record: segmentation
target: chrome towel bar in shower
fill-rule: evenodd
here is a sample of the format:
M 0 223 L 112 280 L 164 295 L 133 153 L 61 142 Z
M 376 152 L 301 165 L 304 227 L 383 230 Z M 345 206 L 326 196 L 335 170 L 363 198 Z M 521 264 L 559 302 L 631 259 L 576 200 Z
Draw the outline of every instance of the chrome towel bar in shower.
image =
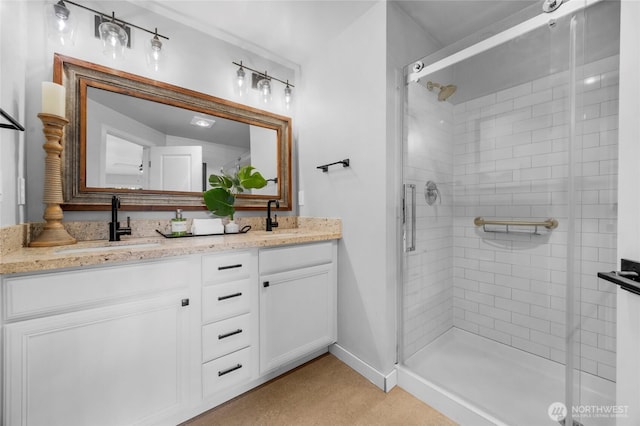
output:
M 534 233 L 537 234 L 538 227 L 544 227 L 550 230 L 557 228 L 558 224 L 558 220 L 551 218 L 544 221 L 523 221 L 501 220 L 486 220 L 481 217 L 477 217 L 474 219 L 474 223 L 477 227 L 482 226 L 485 232 L 500 232 L 498 231 L 486 230 L 486 225 L 492 225 L 505 226 L 506 228 L 505 232 L 509 232 L 509 226 L 533 227 L 535 228 Z

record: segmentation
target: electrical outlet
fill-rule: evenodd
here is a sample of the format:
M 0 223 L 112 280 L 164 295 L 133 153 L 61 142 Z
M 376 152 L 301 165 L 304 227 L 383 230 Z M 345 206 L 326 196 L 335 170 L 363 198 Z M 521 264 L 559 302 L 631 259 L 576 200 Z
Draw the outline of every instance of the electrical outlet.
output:
M 303 207 L 305 199 L 304 198 L 304 191 L 299 191 L 298 194 L 298 205 Z

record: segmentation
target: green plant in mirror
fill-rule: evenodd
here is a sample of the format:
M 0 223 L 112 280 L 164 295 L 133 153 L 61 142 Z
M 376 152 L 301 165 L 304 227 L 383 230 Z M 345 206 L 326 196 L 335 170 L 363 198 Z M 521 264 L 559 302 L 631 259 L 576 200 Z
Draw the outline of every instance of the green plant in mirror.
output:
M 233 221 L 235 210 L 234 204 L 237 195 L 251 189 L 260 189 L 267 185 L 267 182 L 261 174 L 252 166 L 248 165 L 240 168 L 232 175 L 223 172 L 219 175 L 213 174 L 209 176 L 209 183 L 212 188 L 204 192 L 203 197 L 207 207 L 214 215 L 224 217 L 229 216 Z

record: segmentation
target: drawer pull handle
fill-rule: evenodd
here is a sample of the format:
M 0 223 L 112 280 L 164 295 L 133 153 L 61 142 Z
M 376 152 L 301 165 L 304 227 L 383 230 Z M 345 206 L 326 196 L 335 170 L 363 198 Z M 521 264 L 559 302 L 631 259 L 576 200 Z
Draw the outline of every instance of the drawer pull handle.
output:
M 264 281 L 263 283 L 263 287 L 266 288 L 270 286 L 270 282 L 268 281 Z
M 237 292 L 239 293 L 229 294 L 231 295 L 222 296 L 218 297 L 218 301 L 221 301 L 236 297 L 242 296 L 242 292 Z
M 233 265 L 220 266 L 219 265 L 218 270 L 226 270 L 231 269 L 240 268 L 244 265 L 240 264 L 235 264 Z
M 242 368 L 242 364 L 237 364 L 237 365 L 226 370 L 219 371 L 218 374 L 219 377 L 230 373 L 241 368 Z
M 221 340 L 228 337 L 242 333 L 244 331 L 241 329 L 237 329 L 237 330 L 227 333 L 218 335 L 218 339 Z

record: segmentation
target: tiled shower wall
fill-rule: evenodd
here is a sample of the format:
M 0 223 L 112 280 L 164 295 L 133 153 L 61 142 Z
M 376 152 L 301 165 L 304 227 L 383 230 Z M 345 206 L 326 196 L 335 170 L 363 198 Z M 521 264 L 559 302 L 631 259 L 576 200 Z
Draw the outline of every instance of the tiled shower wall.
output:
M 413 83 L 408 86 L 408 109 L 406 134 L 408 138 L 404 154 L 405 182 L 416 186 L 416 250 L 407 253 L 403 290 L 403 324 L 404 358 L 407 358 L 453 326 L 452 302 L 454 289 L 452 285 L 453 259 L 453 142 L 452 104 L 437 101 L 437 96 L 419 84 Z M 431 207 L 427 205 L 424 195 L 425 183 L 430 180 L 437 183 L 441 196 Z
M 565 363 L 565 300 L 568 200 L 567 183 L 568 165 L 568 73 L 559 73 L 457 105 L 453 108 L 454 126 L 454 169 L 453 276 L 453 322 L 454 326 L 555 361 Z M 577 159 L 578 188 L 575 194 L 580 206 L 576 231 L 582 243 L 576 254 L 580 259 L 577 295 L 581 322 L 580 339 L 580 368 L 584 371 L 615 381 L 615 286 L 596 278 L 596 272 L 616 269 L 616 203 L 618 96 L 618 56 L 584 66 L 584 93 L 579 100 L 581 120 L 578 124 L 580 153 Z M 541 231 L 541 236 L 522 233 L 489 233 L 472 225 L 475 216 L 488 218 L 544 220 L 553 217 L 559 220 L 560 226 L 551 232 Z

